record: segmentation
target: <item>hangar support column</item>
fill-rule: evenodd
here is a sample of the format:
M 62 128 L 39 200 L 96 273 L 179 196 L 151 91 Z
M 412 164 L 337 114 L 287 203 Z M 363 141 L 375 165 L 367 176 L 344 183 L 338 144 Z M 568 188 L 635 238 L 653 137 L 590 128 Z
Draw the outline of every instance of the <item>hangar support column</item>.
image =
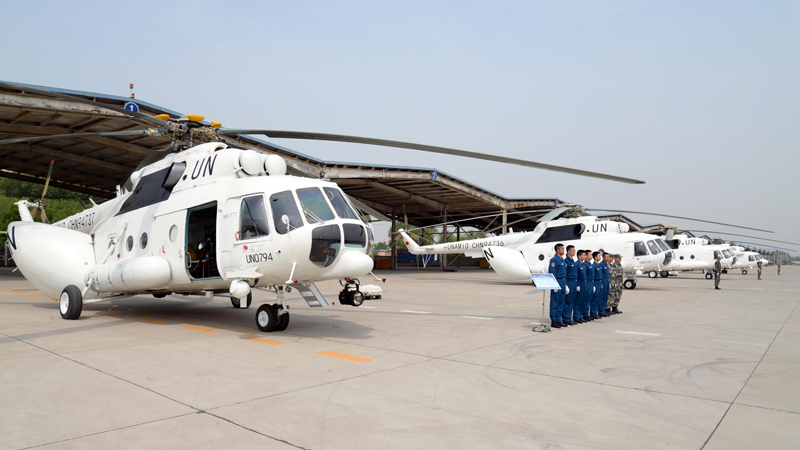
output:
M 400 241 L 395 239 L 397 235 L 395 234 L 397 230 L 396 227 L 396 220 L 395 209 L 392 207 L 391 216 L 392 219 L 391 226 L 392 235 L 390 239 L 391 249 L 391 270 L 397 270 L 397 246 Z

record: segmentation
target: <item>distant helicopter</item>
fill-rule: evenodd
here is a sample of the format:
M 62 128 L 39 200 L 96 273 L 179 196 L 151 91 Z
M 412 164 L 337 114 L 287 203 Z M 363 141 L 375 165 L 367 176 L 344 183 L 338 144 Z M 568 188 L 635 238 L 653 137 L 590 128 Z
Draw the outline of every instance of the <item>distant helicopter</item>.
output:
M 533 232 L 509 233 L 504 235 L 432 245 L 420 246 L 404 231 L 399 232 L 411 254 L 425 255 L 462 253 L 472 257 L 485 257 L 491 264 L 492 268 L 506 281 L 529 281 L 532 273 L 546 272 L 549 259 L 555 255 L 554 244 L 574 245 L 578 249 L 602 250 L 622 254 L 622 264 L 626 279 L 622 285 L 627 289 L 635 289 L 638 276 L 646 273 L 652 278 L 678 269 L 685 256 L 676 252 L 677 244 L 668 245 L 662 238 L 646 233 L 631 232 L 627 224 L 614 221 L 605 221 L 593 216 L 580 216 L 588 211 L 597 211 L 641 214 L 677 218 L 769 232 L 769 231 L 699 219 L 648 212 L 587 208 L 580 204 L 568 203 L 547 213 Z M 727 254 L 724 267 L 732 267 L 733 255 Z M 667 231 L 667 239 L 673 239 L 674 230 Z M 572 217 L 552 220 L 562 214 Z
M 234 306 L 249 308 L 255 287 L 276 291 L 276 304 L 261 304 L 256 313 L 256 324 L 262 332 L 287 329 L 290 311 L 283 292 L 296 288 L 310 307 L 325 307 L 331 304 L 314 285 L 316 281 L 338 279 L 344 286 L 337 299 L 343 304 L 359 306 L 363 301 L 358 278 L 371 273 L 373 262 L 370 255 L 374 240 L 372 226 L 364 221 L 348 197 L 333 183 L 316 177 L 314 173 L 302 178 L 286 174 L 286 162 L 278 156 L 239 148 L 226 137 L 244 134 L 262 134 L 277 137 L 365 143 L 464 156 L 629 183 L 644 183 L 638 180 L 467 151 L 394 141 L 316 133 L 225 129 L 218 123 L 205 124 L 203 116 L 150 116 L 69 95 L 26 87 L 26 92 L 91 104 L 155 124 L 151 129 L 25 137 L 0 140 L 0 145 L 86 136 L 169 136 L 172 141 L 166 149 L 150 153 L 133 173 L 124 188 L 118 188 L 117 197 L 50 225 L 34 222 L 29 207 L 38 209 L 45 223 L 44 203 L 16 202 L 22 219 L 8 225 L 7 243 L 16 264 L 28 280 L 45 295 L 58 300 L 62 319 L 79 319 L 84 304 L 147 294 L 160 298 L 170 294 L 229 295 Z
M 484 257 L 490 262 L 492 269 L 506 281 L 531 281 L 531 273 L 547 273 L 549 260 L 555 255 L 554 244 L 574 245 L 578 249 L 602 250 L 622 254 L 623 269 L 627 276 L 623 286 L 628 289 L 635 289 L 638 275 L 651 270 L 670 270 L 678 265 L 673 261 L 673 254 L 662 239 L 646 233 L 630 233 L 628 224 L 611 221 L 603 221 L 594 216 L 564 218 L 540 223 L 531 233 L 512 233 L 502 236 L 423 246 L 418 246 L 404 230 L 400 232 L 410 252 L 418 255 L 464 253 L 470 256 Z

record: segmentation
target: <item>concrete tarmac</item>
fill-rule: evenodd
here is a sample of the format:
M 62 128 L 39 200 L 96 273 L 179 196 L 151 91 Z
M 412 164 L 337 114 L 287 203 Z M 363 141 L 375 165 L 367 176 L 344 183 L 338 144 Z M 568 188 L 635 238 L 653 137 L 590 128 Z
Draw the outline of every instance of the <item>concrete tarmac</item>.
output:
M 308 308 L 296 292 L 290 293 L 291 321 L 286 332 L 259 333 L 255 325 L 255 308 L 274 297 L 258 291 L 250 309 L 234 309 L 226 298 L 169 296 L 163 300 L 145 296 L 86 306 L 79 321 L 61 320 L 57 303 L 37 293 L 23 277 L 0 270 L 0 448 L 131 448 L 404 449 L 408 448 L 639 449 L 796 449 L 800 443 L 800 267 L 784 267 L 781 276 L 770 266 L 758 282 L 755 272 L 724 274 L 719 292 L 700 273 L 653 279 L 641 278 L 636 289 L 624 291 L 620 308 L 623 314 L 542 334 L 530 331 L 541 318 L 543 295 L 531 286 L 501 282 L 491 270 L 463 269 L 456 273 L 408 270 L 380 273 L 388 278 L 382 299 L 368 300 L 362 308 L 337 305 L 325 310 Z M 319 283 L 324 295 L 336 299 L 338 282 Z

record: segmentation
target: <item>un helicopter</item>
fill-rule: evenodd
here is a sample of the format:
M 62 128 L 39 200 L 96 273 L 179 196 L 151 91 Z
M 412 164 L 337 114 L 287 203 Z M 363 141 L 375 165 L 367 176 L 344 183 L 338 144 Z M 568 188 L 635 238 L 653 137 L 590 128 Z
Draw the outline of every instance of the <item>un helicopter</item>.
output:
M 664 240 L 673 248 L 679 265 L 674 271 L 685 271 L 700 270 L 704 272 L 707 279 L 713 279 L 713 273 L 714 263 L 719 256 L 724 273 L 729 269 L 742 269 L 742 274 L 746 275 L 748 269 L 754 268 L 758 261 L 756 252 L 746 252 L 743 247 L 732 245 L 716 239 L 714 244 L 707 239 L 688 235 L 684 232 L 726 234 L 743 237 L 749 237 L 767 241 L 791 244 L 795 243 L 745 235 L 712 231 L 694 230 L 683 230 L 676 235 L 677 227 L 662 227 L 665 233 Z M 660 276 L 666 278 L 670 273 L 666 271 L 661 271 Z M 649 277 L 656 278 L 658 274 L 651 272 Z M 748 228 L 735 225 L 727 225 L 740 228 Z
M 332 305 L 315 286 L 315 281 L 338 280 L 344 284 L 337 300 L 342 304 L 360 306 L 363 301 L 358 278 L 371 274 L 373 231 L 338 185 L 320 178 L 320 174 L 287 175 L 286 161 L 279 157 L 241 148 L 229 137 L 248 134 L 262 134 L 274 138 L 289 138 L 361 143 L 456 155 L 635 184 L 643 181 L 616 176 L 455 149 L 361 137 L 304 132 L 228 129 L 216 122 L 206 123 L 200 115 L 172 117 L 165 114 L 153 117 L 74 96 L 26 87 L 26 92 L 86 103 L 124 114 L 156 126 L 149 129 L 26 137 L 0 140 L 0 145 L 82 137 L 168 136 L 172 140 L 167 148 L 148 154 L 113 199 L 52 224 L 34 222 L 29 207 L 42 212 L 42 221 L 47 222 L 43 198 L 37 203 L 17 201 L 21 220 L 8 224 L 7 244 L 20 271 L 39 291 L 58 302 L 62 319 L 78 320 L 85 304 L 148 294 L 161 298 L 169 294 L 228 295 L 235 307 L 249 308 L 253 289 L 268 289 L 276 293 L 276 304 L 263 304 L 256 310 L 256 327 L 265 332 L 286 330 L 290 316 L 284 293 L 294 287 L 310 307 L 326 307 Z M 0 82 L 0 87 L 15 87 Z
M 595 216 L 582 216 L 586 211 L 597 211 L 641 214 L 680 218 L 703 222 L 721 224 L 712 221 L 653 213 L 592 208 L 588 209 L 578 204 L 567 204 L 549 212 L 541 218 L 534 231 L 511 233 L 500 236 L 423 246 L 418 245 L 405 230 L 399 232 L 410 252 L 417 255 L 431 255 L 461 253 L 474 257 L 485 257 L 491 264 L 492 269 L 506 281 L 530 281 L 530 274 L 547 272 L 549 260 L 555 255 L 554 244 L 560 243 L 582 249 L 602 250 L 621 254 L 623 270 L 626 276 L 623 286 L 627 289 L 636 289 L 638 275 L 665 273 L 679 268 L 679 260 L 674 250 L 661 238 L 648 233 L 632 232 L 627 224 L 614 221 L 602 220 Z M 562 214 L 568 217 L 555 219 Z M 742 228 L 747 227 L 725 224 Z

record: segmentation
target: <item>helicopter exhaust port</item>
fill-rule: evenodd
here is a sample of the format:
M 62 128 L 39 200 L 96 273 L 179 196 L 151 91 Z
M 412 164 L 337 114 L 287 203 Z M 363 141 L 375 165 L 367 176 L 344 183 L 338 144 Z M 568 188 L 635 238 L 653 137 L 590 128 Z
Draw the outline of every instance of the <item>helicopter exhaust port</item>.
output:
M 360 283 L 358 279 L 354 278 L 352 279 L 346 278 L 342 289 L 339 294 L 339 300 L 340 304 L 357 307 L 362 305 L 364 300 L 364 295 L 359 291 Z

